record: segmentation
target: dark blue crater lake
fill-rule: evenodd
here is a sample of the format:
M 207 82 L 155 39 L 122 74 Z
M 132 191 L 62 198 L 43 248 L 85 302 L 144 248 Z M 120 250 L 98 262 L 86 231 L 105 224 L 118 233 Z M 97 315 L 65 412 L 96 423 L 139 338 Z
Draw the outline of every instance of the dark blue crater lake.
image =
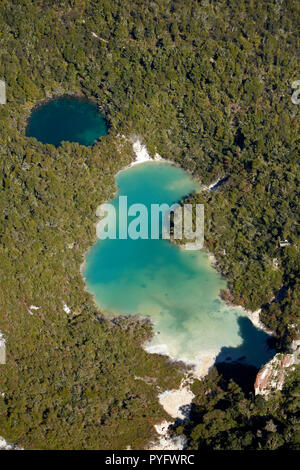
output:
M 72 97 L 64 97 L 51 100 L 33 110 L 26 131 L 26 136 L 35 138 L 44 144 L 52 144 L 56 146 L 60 145 L 62 141 L 77 142 L 82 145 L 88 146 L 92 145 L 102 136 L 107 135 L 107 123 L 105 117 L 100 113 L 96 104 L 85 99 L 80 99 Z

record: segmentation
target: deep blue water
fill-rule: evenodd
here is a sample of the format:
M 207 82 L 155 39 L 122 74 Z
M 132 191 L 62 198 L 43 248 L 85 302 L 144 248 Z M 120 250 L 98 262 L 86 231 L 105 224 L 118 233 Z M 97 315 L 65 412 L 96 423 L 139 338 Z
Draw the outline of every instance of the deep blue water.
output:
M 99 112 L 96 104 L 84 99 L 79 99 L 72 97 L 63 97 L 56 99 L 50 100 L 34 109 L 30 117 L 26 131 L 26 136 L 35 138 L 44 144 L 52 144 L 56 146 L 60 145 L 62 141 L 77 142 L 82 145 L 88 146 L 93 144 L 102 136 L 107 135 L 107 124 L 104 116 Z

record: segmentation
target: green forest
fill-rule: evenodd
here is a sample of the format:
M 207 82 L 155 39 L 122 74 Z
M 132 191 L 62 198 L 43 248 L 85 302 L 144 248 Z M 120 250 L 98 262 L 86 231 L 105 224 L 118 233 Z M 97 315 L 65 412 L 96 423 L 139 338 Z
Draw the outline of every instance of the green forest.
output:
M 266 400 L 260 394 L 255 397 L 245 394 L 239 386 L 231 380 L 227 380 L 219 374 L 215 368 L 211 369 L 206 377 L 201 381 L 196 381 L 193 385 L 194 398 L 189 419 L 182 424 L 173 426 L 174 435 L 184 435 L 187 439 L 187 449 L 194 450 L 299 450 L 300 431 L 299 420 L 299 404 L 300 388 L 299 367 L 290 374 L 281 393 Z
M 151 154 L 158 153 L 182 166 L 206 186 L 223 177 L 226 181 L 216 191 L 203 191 L 190 199 L 205 204 L 205 245 L 216 257 L 219 269 L 228 281 L 228 289 L 222 293 L 225 300 L 252 310 L 262 307 L 261 320 L 274 331 L 278 350 L 287 351 L 292 340 L 299 335 L 300 318 L 299 245 L 299 106 L 292 103 L 292 83 L 299 78 L 299 40 L 300 8 L 297 0 L 159 0 L 148 2 L 136 0 L 2 0 L 0 4 L 0 80 L 6 81 L 7 103 L 0 106 L 0 218 L 0 257 L 1 261 L 0 330 L 7 340 L 7 363 L 0 366 L 0 435 L 26 449 L 110 449 L 143 449 L 155 435 L 153 425 L 168 417 L 156 398 L 158 392 L 178 386 L 186 368 L 181 364 L 171 363 L 166 357 L 147 354 L 140 345 L 151 335 L 151 325 L 140 319 L 107 317 L 96 306 L 91 295 L 86 292 L 80 269 L 85 253 L 96 240 L 96 206 L 112 197 L 115 191 L 114 175 L 134 158 L 131 144 L 121 136 L 141 135 Z M 195 397 L 190 420 L 174 429 L 174 433 L 185 435 L 190 449 L 300 449 L 299 388 L 300 373 L 297 366 L 283 388 L 268 401 L 247 392 L 212 369 L 207 379 L 194 384 Z M 32 108 L 45 100 L 62 95 L 86 96 L 96 102 L 109 123 L 109 134 L 89 148 L 65 141 L 61 146 L 45 145 L 24 135 Z M 71 308 L 70 315 L 63 310 L 64 302 Z M 31 305 L 41 307 L 31 315 Z M 281 240 L 288 240 L 288 246 L 280 247 Z

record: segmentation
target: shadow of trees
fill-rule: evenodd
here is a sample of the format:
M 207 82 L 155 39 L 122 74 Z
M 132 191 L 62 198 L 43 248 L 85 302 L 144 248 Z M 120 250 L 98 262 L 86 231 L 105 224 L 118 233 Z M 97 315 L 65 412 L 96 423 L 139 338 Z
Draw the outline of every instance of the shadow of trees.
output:
M 259 369 L 275 355 L 276 351 L 274 348 L 274 338 L 254 326 L 250 320 L 246 317 L 241 317 L 238 319 L 239 329 L 239 334 L 243 340 L 238 347 L 223 347 L 218 355 L 216 359 L 215 366 L 219 373 L 227 380 L 231 379 L 239 385 L 245 393 L 252 392 L 256 376 Z

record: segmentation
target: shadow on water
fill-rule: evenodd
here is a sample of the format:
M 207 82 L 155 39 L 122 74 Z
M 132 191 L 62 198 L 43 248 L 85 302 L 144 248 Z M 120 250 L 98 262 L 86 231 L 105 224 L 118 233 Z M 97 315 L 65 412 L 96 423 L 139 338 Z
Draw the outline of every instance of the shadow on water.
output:
M 263 331 L 255 327 L 247 317 L 241 317 L 238 319 L 239 333 L 242 339 L 242 343 L 236 347 L 223 347 L 217 357 L 215 366 L 219 373 L 227 380 L 231 379 L 241 387 L 245 393 L 253 392 L 255 378 L 259 369 L 275 355 L 276 351 L 274 348 L 274 338 Z

